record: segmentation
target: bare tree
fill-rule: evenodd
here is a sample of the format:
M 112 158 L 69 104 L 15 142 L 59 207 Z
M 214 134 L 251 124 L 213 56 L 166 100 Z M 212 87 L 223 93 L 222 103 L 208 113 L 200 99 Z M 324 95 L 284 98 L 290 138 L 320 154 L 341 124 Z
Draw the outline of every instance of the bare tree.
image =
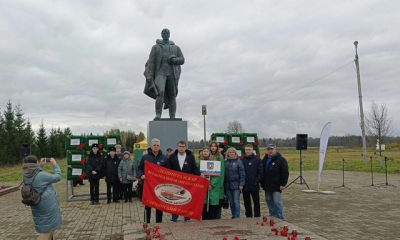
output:
M 239 121 L 235 120 L 233 122 L 229 122 L 227 128 L 226 132 L 229 133 L 242 133 L 246 130 L 244 130 L 242 125 Z
M 382 158 L 382 152 L 381 145 L 384 141 L 386 137 L 390 137 L 393 131 L 392 119 L 388 115 L 388 109 L 385 103 L 378 104 L 374 102 L 376 101 L 372 101 L 371 105 L 371 109 L 369 115 L 366 119 L 368 136 L 369 135 L 378 142 L 379 148 L 380 163 L 383 167 Z

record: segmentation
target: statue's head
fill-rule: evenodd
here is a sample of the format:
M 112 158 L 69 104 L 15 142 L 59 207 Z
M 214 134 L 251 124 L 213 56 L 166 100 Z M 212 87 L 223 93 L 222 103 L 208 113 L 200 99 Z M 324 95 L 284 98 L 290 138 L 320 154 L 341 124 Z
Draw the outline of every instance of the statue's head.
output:
M 170 31 L 166 28 L 162 30 L 161 35 L 163 40 L 169 40 L 170 35 Z

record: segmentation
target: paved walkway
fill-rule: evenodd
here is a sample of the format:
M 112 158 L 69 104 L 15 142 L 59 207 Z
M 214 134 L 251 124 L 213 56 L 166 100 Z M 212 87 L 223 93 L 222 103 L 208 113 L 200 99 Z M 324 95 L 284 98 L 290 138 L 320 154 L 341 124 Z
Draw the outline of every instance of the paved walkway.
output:
M 333 188 L 342 185 L 342 171 L 323 171 L 320 190 L 337 191 L 335 195 L 309 194 L 300 191 L 306 189 L 305 185 L 292 184 L 283 194 L 283 200 L 285 208 L 285 217 L 287 221 L 309 231 L 328 239 L 400 239 L 400 230 L 399 226 L 400 218 L 400 175 L 388 175 L 389 183 L 398 187 L 381 185 L 377 186 L 377 183 L 385 183 L 385 174 L 374 174 L 374 186 L 371 186 L 371 177 L 370 173 L 345 172 L 345 186 L 351 188 Z M 57 232 L 57 239 L 63 240 L 72 239 L 120 239 L 125 226 L 143 222 L 143 205 L 135 198 L 133 203 L 120 203 L 106 204 L 104 199 L 100 205 L 91 206 L 88 201 L 66 202 L 65 179 L 54 185 L 59 195 L 60 204 L 63 217 L 63 224 Z M 38 236 L 35 232 L 29 207 L 24 207 L 21 202 L 20 192 L 18 191 L 0 197 L 1 214 L 0 229 L 0 239 L 34 239 Z M 303 175 L 310 188 L 317 189 L 317 171 L 306 171 Z M 89 189 L 88 185 L 75 187 L 76 193 L 87 193 Z M 268 211 L 265 202 L 261 200 L 262 214 L 266 215 Z M 223 210 L 223 219 L 231 219 L 230 210 Z M 299 172 L 291 172 L 290 181 L 298 176 Z M 170 214 L 164 214 L 164 222 L 170 222 Z M 105 184 L 103 180 L 101 184 L 104 192 Z M 244 208 L 242 204 L 242 219 L 244 215 Z M 19 182 L 1 184 L 19 184 Z M 260 198 L 265 198 L 263 193 Z

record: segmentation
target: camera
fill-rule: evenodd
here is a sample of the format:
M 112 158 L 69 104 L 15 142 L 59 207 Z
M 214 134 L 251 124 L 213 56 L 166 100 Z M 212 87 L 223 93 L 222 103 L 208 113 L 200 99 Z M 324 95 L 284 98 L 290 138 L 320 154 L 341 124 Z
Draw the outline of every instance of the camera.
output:
M 52 158 L 45 158 L 45 163 L 49 163 L 51 159 Z

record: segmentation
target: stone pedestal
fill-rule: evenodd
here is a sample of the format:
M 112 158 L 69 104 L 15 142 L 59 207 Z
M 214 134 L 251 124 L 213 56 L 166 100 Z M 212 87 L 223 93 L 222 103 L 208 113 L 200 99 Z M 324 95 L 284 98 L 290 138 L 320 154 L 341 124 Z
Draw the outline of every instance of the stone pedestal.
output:
M 161 120 L 149 121 L 147 129 L 147 141 L 149 148 L 151 145 L 151 140 L 155 138 L 159 139 L 161 142 L 161 151 L 165 154 L 167 148 L 172 148 L 174 151 L 177 147 L 177 143 L 182 140 L 188 143 L 188 128 L 187 121 L 183 121 L 180 119 L 173 119 L 175 120 L 161 118 Z

